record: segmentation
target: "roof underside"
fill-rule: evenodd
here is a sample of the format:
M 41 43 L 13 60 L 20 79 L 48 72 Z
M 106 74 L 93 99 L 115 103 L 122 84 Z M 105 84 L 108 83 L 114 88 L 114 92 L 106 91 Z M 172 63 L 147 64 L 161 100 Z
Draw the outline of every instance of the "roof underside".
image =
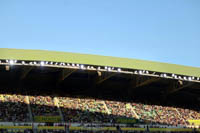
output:
M 172 73 L 182 75 L 200 77 L 200 68 L 194 67 L 185 66 L 172 64 L 164 63 L 149 61 L 139 60 L 135 59 L 121 58 L 105 56 L 94 55 L 82 54 L 73 53 L 61 52 L 50 51 L 38 50 L 33 50 L 13 49 L 9 49 L 1 48 L 0 51 L 0 59 L 6 59 L 21 60 L 25 60 L 32 61 L 30 60 L 44 61 L 63 62 L 70 63 L 87 64 L 101 66 L 108 66 L 124 68 L 133 69 L 146 70 L 159 72 L 168 73 Z

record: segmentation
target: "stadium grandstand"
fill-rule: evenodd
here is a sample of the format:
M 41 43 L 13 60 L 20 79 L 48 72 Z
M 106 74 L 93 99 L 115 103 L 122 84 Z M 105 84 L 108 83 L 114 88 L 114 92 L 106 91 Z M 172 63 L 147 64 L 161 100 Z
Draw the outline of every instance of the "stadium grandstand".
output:
M 13 132 L 22 133 L 70 133 L 68 132 L 76 133 L 101 132 L 111 133 L 115 132 L 126 133 L 135 133 L 152 132 L 157 133 L 172 132 L 176 133 L 181 132 L 200 132 L 200 68 L 148 61 L 132 59 L 92 55 L 60 52 L 37 50 L 7 49 L 1 48 L 0 54 L 0 132 L 5 133 Z

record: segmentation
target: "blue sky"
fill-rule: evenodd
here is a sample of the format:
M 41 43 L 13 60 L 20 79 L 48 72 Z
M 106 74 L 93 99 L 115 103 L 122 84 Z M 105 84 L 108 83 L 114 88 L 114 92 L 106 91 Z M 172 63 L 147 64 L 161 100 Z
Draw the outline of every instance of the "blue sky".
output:
M 7 48 L 38 49 L 72 52 L 124 57 L 157 61 L 178 64 L 200 67 L 200 4 L 200 0 L 0 0 L 0 48 Z

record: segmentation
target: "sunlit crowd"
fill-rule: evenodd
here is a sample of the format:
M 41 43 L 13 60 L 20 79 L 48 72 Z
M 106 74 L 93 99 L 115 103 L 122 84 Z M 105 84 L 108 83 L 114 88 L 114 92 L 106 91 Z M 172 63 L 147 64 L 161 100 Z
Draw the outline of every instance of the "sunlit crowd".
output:
M 196 108 L 190 109 L 182 107 L 183 108 L 170 106 L 153 105 L 149 103 L 131 102 L 126 102 L 103 100 L 91 98 L 75 97 L 68 97 L 34 96 L 29 96 L 13 94 L 0 94 L 0 121 L 21 121 L 25 122 L 33 120 L 34 116 L 62 116 L 64 121 L 71 122 L 84 122 L 89 123 L 87 122 L 100 123 L 117 123 L 116 119 L 121 118 L 130 118 L 137 119 L 144 122 L 156 123 L 172 125 L 186 125 L 188 124 L 187 120 L 194 119 L 200 119 L 200 111 Z

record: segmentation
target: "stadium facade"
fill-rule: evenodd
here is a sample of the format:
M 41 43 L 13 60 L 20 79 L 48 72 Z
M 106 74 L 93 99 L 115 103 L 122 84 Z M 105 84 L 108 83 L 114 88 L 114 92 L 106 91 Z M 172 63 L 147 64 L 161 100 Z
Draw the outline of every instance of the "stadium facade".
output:
M 144 131 L 161 131 L 165 132 L 170 131 L 190 132 L 199 131 L 193 127 L 199 127 L 200 115 L 199 105 L 200 101 L 200 68 L 171 64 L 132 59 L 93 55 L 59 52 L 39 50 L 5 49 L 0 49 L 0 82 L 1 92 L 0 96 L 1 112 L 1 129 L 17 129 L 32 130 L 36 132 L 45 129 L 53 129 L 67 131 L 66 127 L 71 131 L 90 130 L 94 131 L 111 130 L 135 132 Z

